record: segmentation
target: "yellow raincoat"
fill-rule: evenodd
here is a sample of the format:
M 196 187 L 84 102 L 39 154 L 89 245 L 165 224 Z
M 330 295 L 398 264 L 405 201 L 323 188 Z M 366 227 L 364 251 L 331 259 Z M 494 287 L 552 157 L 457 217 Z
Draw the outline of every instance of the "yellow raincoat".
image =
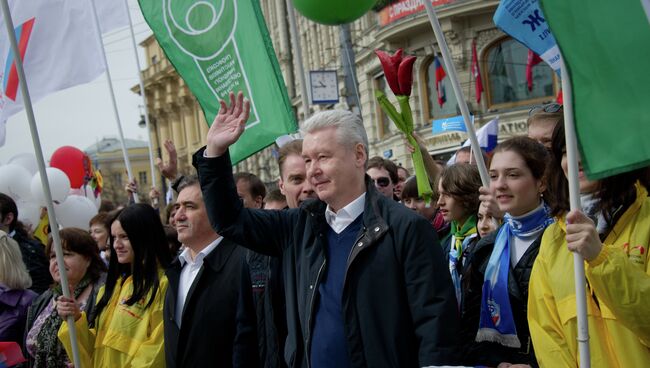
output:
M 113 296 L 100 315 L 95 328 L 89 328 L 85 314 L 75 322 L 79 344 L 80 358 L 82 368 L 98 367 L 119 367 L 123 368 L 132 367 L 165 367 L 165 361 L 163 331 L 163 303 L 168 284 L 166 276 L 161 270 L 159 274 L 160 284 L 152 304 L 148 308 L 144 309 L 149 299 L 149 295 L 131 306 L 122 303 L 132 296 L 133 286 L 131 275 L 122 283 L 118 280 Z M 58 333 L 59 338 L 66 350 L 68 356 L 73 357 L 69 335 L 68 323 L 64 321 Z M 99 292 L 97 300 L 101 299 L 104 289 Z
M 621 217 L 603 243 L 602 251 L 596 259 L 586 263 L 588 324 L 590 338 L 589 342 L 592 367 L 650 367 L 650 263 L 648 257 L 650 238 L 650 200 L 645 189 L 637 185 L 637 199 Z M 576 303 L 573 273 L 573 254 L 568 251 L 565 236 L 566 227 L 564 218 L 547 228 L 543 236 L 540 251 L 533 268 L 529 284 L 528 318 L 530 330 L 537 358 L 542 367 L 577 367 L 579 363 L 577 336 Z

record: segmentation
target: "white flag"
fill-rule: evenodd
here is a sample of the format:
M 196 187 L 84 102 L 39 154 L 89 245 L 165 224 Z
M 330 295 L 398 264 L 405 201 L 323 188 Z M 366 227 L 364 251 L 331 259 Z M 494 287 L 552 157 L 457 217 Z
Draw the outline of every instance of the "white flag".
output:
M 96 8 L 102 34 L 104 34 L 122 27 L 128 26 L 127 8 L 124 0 L 93 0 Z
M 103 73 L 105 69 L 102 59 L 101 47 L 94 27 L 92 9 L 88 0 L 59 0 L 33 1 L 16 0 L 8 1 L 14 25 L 14 29 L 23 63 L 31 99 L 34 103 L 51 93 L 91 81 Z M 18 77 L 4 21 L 0 19 L 0 139 L 4 137 L 4 126 L 6 119 L 24 109 L 22 93 L 20 91 Z M 123 9 L 123 5 L 115 0 L 115 8 Z M 1 139 L 0 146 L 5 142 Z

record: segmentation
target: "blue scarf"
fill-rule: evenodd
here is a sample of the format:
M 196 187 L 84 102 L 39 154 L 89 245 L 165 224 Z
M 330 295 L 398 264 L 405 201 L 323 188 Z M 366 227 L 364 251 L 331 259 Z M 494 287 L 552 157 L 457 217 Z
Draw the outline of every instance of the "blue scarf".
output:
M 484 277 L 481 306 L 479 329 L 475 341 L 489 341 L 498 343 L 504 346 L 515 348 L 522 347 L 517 334 L 509 298 L 508 287 L 508 279 L 510 264 L 510 243 L 513 236 L 521 237 L 544 229 L 554 222 L 547 204 L 543 203 L 536 210 L 524 216 L 515 219 L 507 213 L 504 218 L 504 224 L 498 231 L 494 247 L 489 260 Z

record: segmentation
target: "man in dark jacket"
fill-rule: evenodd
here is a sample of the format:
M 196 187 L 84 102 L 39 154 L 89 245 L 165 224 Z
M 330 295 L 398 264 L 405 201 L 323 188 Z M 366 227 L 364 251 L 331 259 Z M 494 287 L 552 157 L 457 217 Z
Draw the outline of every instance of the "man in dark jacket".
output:
M 196 176 L 186 176 L 179 183 L 175 218 L 178 240 L 184 244 L 185 249 L 166 272 L 169 283 L 164 305 L 164 330 L 166 361 L 167 367 L 231 367 L 237 359 L 237 351 L 233 348 L 236 330 L 236 309 L 239 296 L 242 259 L 245 250 L 233 242 L 220 236 L 210 227 L 199 185 Z
M 42 293 L 49 288 L 53 281 L 49 271 L 49 259 L 45 254 L 44 245 L 38 240 L 30 237 L 22 226 L 18 221 L 18 211 L 17 206 L 14 200 L 4 193 L 0 193 L 0 230 L 4 231 L 18 243 L 19 245 L 23 260 L 32 279 L 32 285 L 30 289 L 38 294 Z
M 379 194 L 365 175 L 367 156 L 367 136 L 359 118 L 348 111 L 329 111 L 318 113 L 303 124 L 303 154 L 309 180 L 320 200 L 305 201 L 300 208 L 278 211 L 244 209 L 236 193 L 228 149 L 243 133 L 250 107 L 241 94 L 236 98 L 231 94 L 231 106 L 221 101 L 221 109 L 209 131 L 206 148 L 198 151 L 194 157 L 211 223 L 220 234 L 261 253 L 283 257 L 288 330 L 285 358 L 290 367 L 421 367 L 456 363 L 458 344 L 455 332 L 459 327 L 457 307 L 448 269 L 434 231 L 427 221 L 410 210 Z

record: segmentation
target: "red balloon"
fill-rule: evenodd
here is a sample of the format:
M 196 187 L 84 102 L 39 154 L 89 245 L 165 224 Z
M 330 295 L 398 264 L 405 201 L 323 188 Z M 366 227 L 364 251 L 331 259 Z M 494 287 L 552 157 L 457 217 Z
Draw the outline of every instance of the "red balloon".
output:
M 63 146 L 56 150 L 53 154 L 50 161 L 50 166 L 64 171 L 70 180 L 71 188 L 80 188 L 89 180 L 92 175 L 92 167 L 89 157 L 82 151 L 74 147 L 68 146 Z

